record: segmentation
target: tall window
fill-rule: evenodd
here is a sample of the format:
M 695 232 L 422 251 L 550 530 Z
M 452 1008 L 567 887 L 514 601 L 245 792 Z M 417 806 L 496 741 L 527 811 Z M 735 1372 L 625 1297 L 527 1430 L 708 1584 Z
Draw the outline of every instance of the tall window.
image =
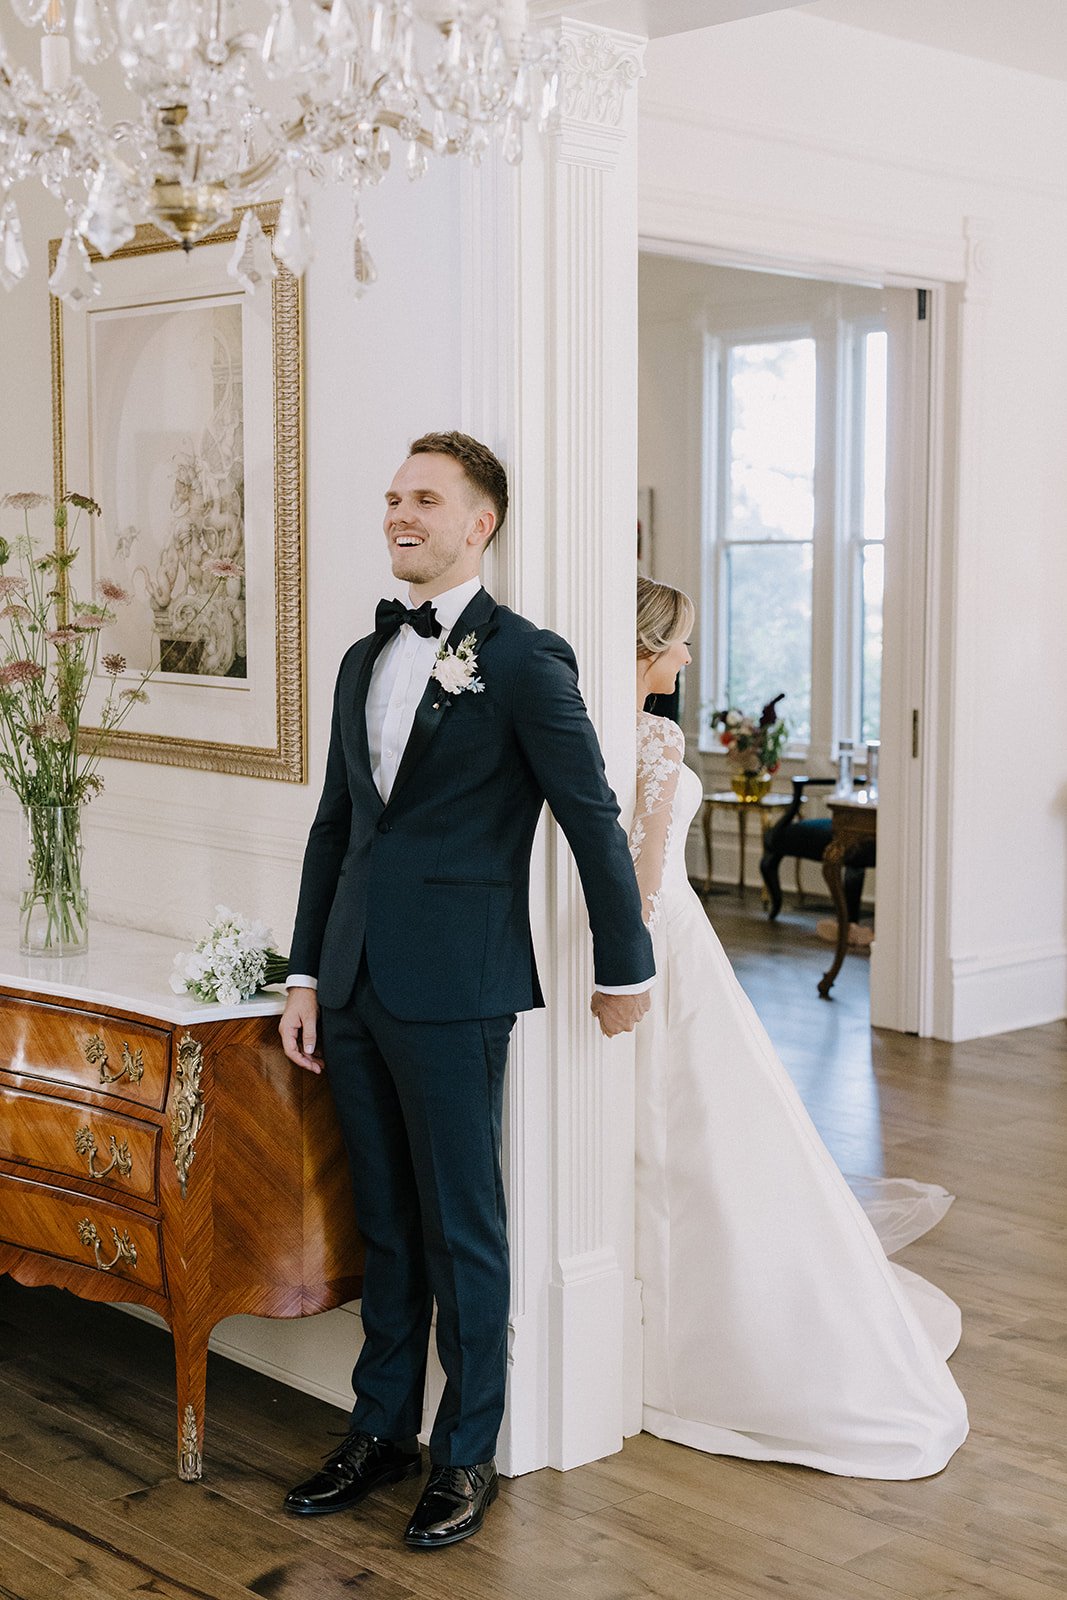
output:
M 850 707 L 850 719 L 861 741 L 879 739 L 885 531 L 887 365 L 887 333 L 881 329 L 854 331 L 852 339 L 854 371 L 852 412 L 855 444 L 851 480 L 852 492 L 851 561 L 858 602 L 850 655 L 858 667 L 854 706 Z
M 829 752 L 839 737 L 862 741 L 879 737 L 885 523 L 887 338 L 884 326 L 838 318 L 830 325 L 775 328 L 733 336 L 709 335 L 706 346 L 705 614 L 717 620 L 704 661 L 703 700 L 753 711 L 782 690 L 791 746 Z

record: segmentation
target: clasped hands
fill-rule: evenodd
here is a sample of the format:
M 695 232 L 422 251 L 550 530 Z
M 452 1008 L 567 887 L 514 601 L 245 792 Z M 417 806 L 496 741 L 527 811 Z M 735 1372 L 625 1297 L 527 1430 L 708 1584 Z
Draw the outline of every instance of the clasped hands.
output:
M 651 995 L 649 991 L 632 994 L 609 994 L 596 990 L 592 997 L 590 1009 L 597 1020 L 604 1035 L 609 1038 L 621 1033 L 632 1031 L 647 1012 L 651 1002 Z

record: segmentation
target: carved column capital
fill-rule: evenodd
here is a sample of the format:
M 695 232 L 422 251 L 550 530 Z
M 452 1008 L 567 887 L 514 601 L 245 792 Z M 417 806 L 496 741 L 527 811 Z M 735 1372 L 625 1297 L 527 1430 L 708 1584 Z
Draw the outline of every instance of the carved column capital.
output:
M 614 169 L 626 134 L 627 99 L 644 73 L 643 62 L 646 39 L 565 19 L 559 29 L 560 65 L 560 92 L 557 130 L 560 159 L 586 165 Z

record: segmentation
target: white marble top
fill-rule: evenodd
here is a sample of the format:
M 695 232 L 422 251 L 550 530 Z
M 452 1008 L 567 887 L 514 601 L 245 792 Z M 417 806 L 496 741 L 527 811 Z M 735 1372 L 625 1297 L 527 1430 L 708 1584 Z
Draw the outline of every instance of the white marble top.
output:
M 243 1016 L 280 1014 L 284 1007 L 284 994 L 276 990 L 264 991 L 251 1000 L 234 1005 L 207 1004 L 190 995 L 176 995 L 168 984 L 176 953 L 192 948 L 192 942 L 113 925 L 91 921 L 88 952 L 74 957 L 27 956 L 19 953 L 16 909 L 11 901 L 0 901 L 0 985 L 29 989 L 42 995 L 57 995 L 129 1010 L 176 1024 L 226 1020 Z

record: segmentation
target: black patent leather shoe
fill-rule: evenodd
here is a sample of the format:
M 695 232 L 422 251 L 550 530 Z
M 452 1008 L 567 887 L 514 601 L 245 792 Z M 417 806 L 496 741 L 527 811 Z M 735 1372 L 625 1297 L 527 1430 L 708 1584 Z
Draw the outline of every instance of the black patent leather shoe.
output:
M 412 1548 L 429 1549 L 449 1545 L 469 1537 L 481 1528 L 488 1507 L 498 1496 L 499 1482 L 494 1461 L 472 1466 L 431 1466 L 429 1479 L 404 1536 L 404 1542 Z
M 396 1443 L 358 1430 L 351 1434 L 337 1451 L 329 1456 L 322 1467 L 313 1477 L 293 1488 L 285 1497 L 284 1508 L 290 1512 L 303 1515 L 337 1513 L 355 1505 L 377 1488 L 421 1473 L 421 1457 L 417 1438 Z

